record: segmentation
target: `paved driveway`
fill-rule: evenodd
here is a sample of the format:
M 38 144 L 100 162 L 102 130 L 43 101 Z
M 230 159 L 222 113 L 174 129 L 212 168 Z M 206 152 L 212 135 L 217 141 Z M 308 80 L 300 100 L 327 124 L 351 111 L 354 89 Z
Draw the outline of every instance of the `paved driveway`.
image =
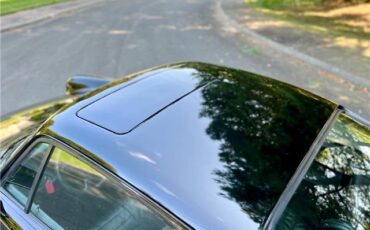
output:
M 157 65 L 189 60 L 207 62 L 240 68 L 266 75 L 295 84 L 348 106 L 355 111 L 369 118 L 370 111 L 366 111 L 369 98 L 368 93 L 332 74 L 276 50 L 271 50 L 262 42 L 237 32 L 233 27 L 228 27 L 215 11 L 215 0 L 159 0 L 147 1 L 109 0 L 98 4 L 48 20 L 2 33 L 1 70 L 1 114 L 3 115 L 41 101 L 63 96 L 66 78 L 75 74 L 86 74 L 113 77 L 117 77 Z

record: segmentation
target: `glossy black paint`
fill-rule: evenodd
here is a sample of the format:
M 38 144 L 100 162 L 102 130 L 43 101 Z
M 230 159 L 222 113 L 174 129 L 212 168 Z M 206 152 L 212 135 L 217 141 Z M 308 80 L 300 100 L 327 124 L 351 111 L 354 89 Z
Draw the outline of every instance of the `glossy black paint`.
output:
M 125 87 L 118 90 L 95 101 L 79 110 L 77 116 L 93 124 L 117 134 L 125 134 L 130 131 L 162 109 L 186 96 L 203 85 L 197 85 L 199 79 L 190 77 L 192 74 L 192 70 L 185 70 L 183 71 L 165 71 L 160 73 L 154 74 L 140 80 L 131 83 Z
M 261 227 L 307 150 L 334 109 L 334 104 L 296 87 L 247 72 L 217 66 L 198 63 L 183 63 L 159 68 L 147 72 L 136 74 L 109 84 L 81 98 L 45 124 L 39 134 L 50 135 L 80 151 L 143 192 L 195 228 L 228 229 L 255 229 Z M 154 79 L 161 75 L 177 75 L 186 73 L 195 91 L 168 104 L 151 105 L 151 115 L 126 135 L 119 135 L 76 116 L 81 109 L 118 91 L 137 81 L 150 77 Z M 121 110 L 134 108 L 137 102 L 127 100 Z M 116 122 L 125 122 L 119 120 L 119 114 L 114 114 Z M 147 99 L 146 103 L 155 103 L 156 100 Z M 120 101 L 112 101 L 114 105 Z M 98 120 L 104 122 L 102 116 Z

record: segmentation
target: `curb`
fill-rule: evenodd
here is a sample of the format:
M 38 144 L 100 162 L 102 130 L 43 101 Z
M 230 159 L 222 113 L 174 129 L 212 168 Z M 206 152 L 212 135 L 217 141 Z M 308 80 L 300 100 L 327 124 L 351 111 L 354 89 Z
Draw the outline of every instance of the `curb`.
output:
M 54 18 L 62 14 L 77 10 L 97 3 L 104 2 L 104 0 L 78 0 L 76 1 L 70 1 L 64 2 L 57 4 L 50 5 L 34 9 L 27 10 L 12 14 L 3 16 L 0 17 L 0 31 L 5 32 L 10 30 L 19 28 L 31 24 L 45 20 L 45 19 Z
M 240 32 L 252 37 L 257 40 L 261 41 L 268 46 L 273 49 L 277 50 L 311 65 L 315 66 L 326 71 L 334 74 L 339 76 L 345 80 L 349 82 L 355 83 L 356 85 L 363 86 L 370 88 L 370 82 L 358 76 L 349 73 L 337 67 L 333 66 L 314 57 L 308 55 L 289 47 L 283 45 L 260 34 L 249 29 L 243 27 L 237 22 L 233 19 L 228 16 L 223 9 L 221 1 L 217 1 L 215 5 L 215 13 L 220 20 L 227 26 L 231 26 L 235 28 Z

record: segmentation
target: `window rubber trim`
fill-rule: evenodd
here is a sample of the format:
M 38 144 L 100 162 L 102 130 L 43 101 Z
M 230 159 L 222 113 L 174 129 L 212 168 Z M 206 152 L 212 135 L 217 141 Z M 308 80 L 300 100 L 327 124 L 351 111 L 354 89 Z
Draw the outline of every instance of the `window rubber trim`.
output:
M 275 228 L 277 223 L 285 210 L 287 206 L 300 184 L 310 167 L 321 147 L 328 133 L 331 129 L 340 114 L 345 113 L 345 110 L 342 106 L 338 105 L 334 110 L 325 124 L 311 145 L 311 146 L 294 173 L 283 192 L 264 224 L 262 230 L 271 230 Z

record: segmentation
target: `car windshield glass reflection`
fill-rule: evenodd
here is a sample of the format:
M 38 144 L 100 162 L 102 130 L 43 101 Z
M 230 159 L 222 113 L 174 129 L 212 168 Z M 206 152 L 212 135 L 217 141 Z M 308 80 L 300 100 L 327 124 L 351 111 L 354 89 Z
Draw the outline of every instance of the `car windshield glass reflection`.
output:
M 345 115 L 341 115 L 328 135 L 322 147 L 301 184 L 289 204 L 282 216 L 278 225 L 278 229 L 294 229 L 298 227 L 305 229 L 316 229 L 320 228 L 327 229 L 370 229 L 370 130 L 353 121 Z
M 163 218 L 151 209 L 121 188 L 120 184 L 101 173 L 83 161 L 67 153 L 60 149 L 55 148 L 45 170 L 36 192 L 31 208 L 31 212 L 43 222 L 53 229 L 161 229 L 174 229 L 174 225 Z

